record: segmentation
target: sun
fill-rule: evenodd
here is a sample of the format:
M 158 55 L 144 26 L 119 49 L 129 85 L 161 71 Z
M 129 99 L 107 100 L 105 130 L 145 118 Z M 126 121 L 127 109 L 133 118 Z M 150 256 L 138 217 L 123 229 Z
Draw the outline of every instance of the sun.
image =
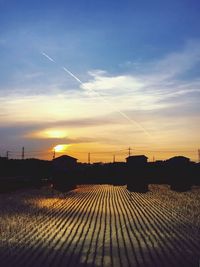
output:
M 57 145 L 52 149 L 56 152 L 62 152 L 66 151 L 69 146 L 68 144 L 60 144 L 58 145 Z

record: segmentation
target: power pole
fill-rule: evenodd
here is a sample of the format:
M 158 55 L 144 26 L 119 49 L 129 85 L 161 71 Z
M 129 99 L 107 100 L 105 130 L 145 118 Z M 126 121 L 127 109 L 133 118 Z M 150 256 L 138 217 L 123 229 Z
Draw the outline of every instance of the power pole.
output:
M 115 163 L 115 155 L 113 155 L 113 163 Z
M 128 149 L 128 155 L 130 158 L 131 154 L 131 150 L 132 150 L 130 146 Z
M 198 149 L 198 161 L 200 164 L 200 149 Z
M 90 164 L 90 151 L 88 154 L 88 164 Z
M 153 155 L 153 162 L 155 162 L 155 157 Z
M 9 152 L 11 151 L 7 151 L 6 154 L 6 158 L 9 159 Z
M 24 147 L 22 147 L 22 160 L 24 160 L 24 155 L 25 155 L 24 151 Z

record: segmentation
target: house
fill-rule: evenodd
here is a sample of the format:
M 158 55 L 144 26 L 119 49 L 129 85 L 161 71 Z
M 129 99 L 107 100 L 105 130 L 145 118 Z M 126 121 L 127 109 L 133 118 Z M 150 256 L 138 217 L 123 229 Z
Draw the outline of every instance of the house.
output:
M 73 157 L 67 155 L 63 155 L 54 159 L 53 160 L 53 165 L 55 169 L 62 171 L 64 171 L 70 168 L 73 168 L 77 166 L 77 159 Z
M 126 158 L 127 166 L 127 189 L 130 191 L 140 192 L 144 192 L 148 191 L 147 174 L 147 160 L 148 158 L 144 155 L 137 155 L 135 156 L 130 156 Z
M 184 165 L 190 163 L 190 159 L 186 157 L 182 156 L 176 156 L 171 158 L 167 160 L 166 159 L 166 163 L 176 165 Z
M 191 189 L 191 166 L 190 159 L 186 157 L 182 156 L 176 156 L 166 160 L 167 165 L 166 171 L 167 171 L 170 187 L 172 190 L 179 191 L 186 191 Z
M 139 165 L 142 165 L 147 164 L 147 159 L 149 158 L 144 155 L 137 155 L 135 156 L 130 156 L 126 158 L 126 161 L 128 165 L 137 165 L 135 166 Z
M 53 177 L 52 182 L 53 188 L 62 192 L 65 192 L 73 189 L 76 188 L 76 175 L 77 163 L 77 159 L 73 157 L 67 155 L 63 155 L 54 159 L 53 160 Z

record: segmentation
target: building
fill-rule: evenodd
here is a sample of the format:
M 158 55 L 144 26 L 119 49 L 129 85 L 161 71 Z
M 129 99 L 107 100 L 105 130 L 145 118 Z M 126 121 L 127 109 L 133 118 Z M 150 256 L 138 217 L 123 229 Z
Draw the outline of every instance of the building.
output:
M 126 158 L 126 160 L 127 164 L 134 165 L 143 165 L 147 163 L 148 157 L 147 157 L 144 155 L 137 155 L 135 156 L 130 156 Z
M 186 157 L 182 156 L 176 156 L 171 158 L 167 160 L 166 159 L 166 163 L 170 164 L 174 164 L 178 165 L 177 164 L 179 165 L 186 164 L 190 163 L 190 159 Z
M 77 159 L 73 157 L 67 155 L 63 155 L 54 159 L 53 160 L 53 165 L 57 170 L 64 171 L 70 168 L 73 168 L 77 166 Z

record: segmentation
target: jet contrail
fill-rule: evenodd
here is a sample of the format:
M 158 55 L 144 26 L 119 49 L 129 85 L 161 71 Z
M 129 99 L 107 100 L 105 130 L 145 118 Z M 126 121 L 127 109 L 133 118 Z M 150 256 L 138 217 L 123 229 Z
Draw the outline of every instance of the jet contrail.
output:
M 83 82 L 77 77 L 67 69 L 64 67 L 63 66 L 63 70 L 69 74 L 71 76 L 77 81 L 81 84 L 83 85 Z
M 54 62 L 55 62 L 52 58 L 45 53 L 43 52 L 41 52 L 41 54 L 51 61 Z
M 131 123 L 138 126 L 144 133 L 150 137 L 152 137 L 151 136 L 143 126 L 138 122 L 137 121 L 130 118 L 125 113 L 118 109 L 113 105 L 105 98 L 98 92 L 93 89 L 90 90 L 92 91 L 108 105 L 114 110 Z M 61 68 L 66 72 L 78 82 L 82 85 L 84 85 L 84 83 L 76 76 L 70 71 L 66 68 L 64 67 Z M 43 52 L 41 52 L 41 54 L 52 62 L 56 63 L 56 61 L 50 57 L 50 56 Z
M 135 120 L 132 119 L 123 112 L 122 111 L 118 109 L 113 105 L 104 97 L 98 92 L 93 89 L 90 90 L 92 91 L 100 98 L 110 107 L 116 112 L 120 114 L 120 115 L 131 123 L 131 124 L 136 125 L 147 135 L 149 136 L 147 137 L 151 137 L 151 136 L 147 131 L 140 123 Z

